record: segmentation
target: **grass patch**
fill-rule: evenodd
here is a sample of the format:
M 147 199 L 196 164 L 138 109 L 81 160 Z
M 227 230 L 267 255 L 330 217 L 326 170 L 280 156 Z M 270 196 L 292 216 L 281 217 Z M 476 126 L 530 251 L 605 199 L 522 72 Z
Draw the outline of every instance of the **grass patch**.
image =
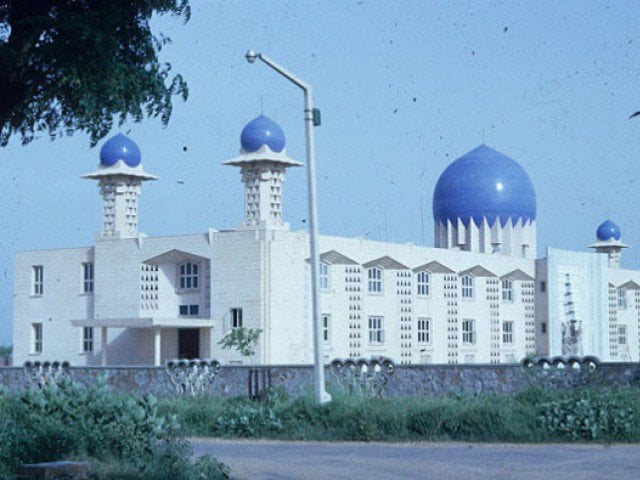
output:
M 535 387 L 510 396 L 478 395 L 460 395 L 438 398 L 398 398 L 390 399 L 370 398 L 337 394 L 329 404 L 316 405 L 311 395 L 290 399 L 281 394 L 274 394 L 265 402 L 259 403 L 240 398 L 224 400 L 212 397 L 161 399 L 160 412 L 176 418 L 182 435 L 217 437 L 243 437 L 300 440 L 364 441 L 443 441 L 502 442 L 564 442 L 569 441 L 640 442 L 640 388 L 586 389 L 565 392 Z

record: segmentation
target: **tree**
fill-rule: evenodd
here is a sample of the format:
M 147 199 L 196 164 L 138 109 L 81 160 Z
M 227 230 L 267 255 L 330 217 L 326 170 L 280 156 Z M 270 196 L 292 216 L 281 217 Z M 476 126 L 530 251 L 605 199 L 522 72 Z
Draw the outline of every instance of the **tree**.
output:
M 234 349 L 243 356 L 250 357 L 256 353 L 254 349 L 262 332 L 262 329 L 255 329 L 240 327 L 231 329 L 218 343 L 224 349 Z
M 187 0 L 0 0 L 0 145 L 5 146 L 12 135 L 20 135 L 23 144 L 32 141 L 38 132 L 44 132 L 53 139 L 77 131 L 89 133 L 92 146 L 110 131 L 116 118 L 120 125 L 129 117 L 138 122 L 146 116 L 159 117 L 166 126 L 172 111 L 172 97 L 178 95 L 185 101 L 189 91 L 181 75 L 171 73 L 171 64 L 158 62 L 158 52 L 171 40 L 162 34 L 152 35 L 149 22 L 154 14 L 168 14 L 190 20 L 190 6 Z

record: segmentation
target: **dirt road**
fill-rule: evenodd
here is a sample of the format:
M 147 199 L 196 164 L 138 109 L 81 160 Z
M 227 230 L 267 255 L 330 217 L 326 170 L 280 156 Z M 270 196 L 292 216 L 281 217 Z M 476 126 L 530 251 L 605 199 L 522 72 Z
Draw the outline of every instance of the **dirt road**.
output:
M 636 480 L 640 479 L 640 445 L 529 445 L 513 444 L 421 443 L 413 444 L 290 442 L 192 439 L 195 454 L 210 453 L 231 467 L 235 475 L 249 480 L 366 479 L 385 480 L 408 479 L 443 480 L 517 480 Z

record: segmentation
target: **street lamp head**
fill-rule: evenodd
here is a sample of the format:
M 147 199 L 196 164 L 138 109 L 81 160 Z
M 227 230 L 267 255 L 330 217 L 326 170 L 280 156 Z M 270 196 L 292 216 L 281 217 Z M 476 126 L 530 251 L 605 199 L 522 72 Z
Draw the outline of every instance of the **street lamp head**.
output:
M 256 52 L 252 50 L 248 50 L 245 56 L 245 57 L 249 63 L 254 63 L 257 58 L 258 58 L 258 54 L 254 53 Z

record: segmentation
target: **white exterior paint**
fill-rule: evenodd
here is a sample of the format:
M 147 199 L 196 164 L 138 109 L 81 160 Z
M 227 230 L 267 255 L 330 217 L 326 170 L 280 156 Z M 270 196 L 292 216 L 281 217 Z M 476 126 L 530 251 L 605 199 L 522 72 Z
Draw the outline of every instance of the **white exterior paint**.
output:
M 123 239 L 98 239 L 92 248 L 21 252 L 16 255 L 14 354 L 17 365 L 29 359 L 68 360 L 74 365 L 100 364 L 102 351 L 100 327 L 108 327 L 108 365 L 151 364 L 178 357 L 178 328 L 200 328 L 199 356 L 237 363 L 246 360 L 215 345 L 231 327 L 231 308 L 242 308 L 242 326 L 264 330 L 254 361 L 263 364 L 303 364 L 312 362 L 312 333 L 309 302 L 308 243 L 307 233 L 265 229 L 243 230 L 174 237 Z M 504 256 L 338 237 L 321 236 L 320 249 L 327 264 L 328 284 L 321 292 L 321 312 L 329 318 L 329 339 L 324 344 L 324 358 L 386 356 L 400 363 L 493 363 L 518 361 L 528 354 L 563 355 L 562 330 L 568 319 L 566 311 L 566 275 L 569 275 L 575 315 L 582 329 L 579 355 L 593 354 L 603 360 L 638 360 L 640 312 L 640 272 L 608 268 L 606 255 L 548 249 L 547 258 L 538 261 Z M 186 260 L 199 265 L 199 284 L 197 289 L 180 290 L 178 268 Z M 382 318 L 384 339 L 379 345 L 369 339 L 369 317 Z M 83 293 L 83 263 L 94 262 L 94 293 Z M 381 292 L 368 292 L 368 267 L 381 267 Z M 43 266 L 44 288 L 42 295 L 33 295 L 33 266 Z M 83 326 L 94 326 L 93 353 L 82 353 Z M 625 308 L 609 302 L 609 284 L 625 289 Z M 33 323 L 42 323 L 42 352 L 33 352 Z M 473 280 L 473 296 L 462 297 L 461 277 L 467 273 Z M 418 294 L 417 273 L 428 272 L 428 295 Z M 429 320 L 429 341 L 419 341 L 418 320 Z M 179 305 L 199 305 L 195 318 L 179 316 Z M 465 320 L 474 320 L 474 339 L 466 342 L 462 330 Z M 503 299 L 503 279 L 513 279 L 513 300 Z M 504 321 L 513 322 L 513 343 L 504 343 Z M 154 287 L 152 299 L 144 298 L 148 284 Z M 627 337 L 619 345 L 618 327 Z M 546 283 L 546 292 L 541 292 L 541 281 Z
M 227 363 L 248 363 L 246 359 L 217 345 L 241 312 L 242 327 L 263 329 L 253 362 L 260 364 L 309 364 L 313 362 L 313 336 L 310 301 L 308 233 L 290 231 L 282 219 L 281 190 L 286 167 L 299 165 L 284 154 L 276 154 L 267 150 L 242 154 L 228 164 L 240 167 L 245 185 L 245 220 L 237 230 L 221 231 L 210 229 L 200 234 L 169 237 L 147 237 L 137 232 L 137 219 L 128 218 L 136 208 L 141 181 L 153 179 L 139 168 L 135 174 L 120 165 L 86 175 L 101 182 L 130 183 L 115 200 L 110 189 L 101 189 L 110 218 L 103 221 L 103 228 L 93 247 L 22 252 L 16 254 L 14 301 L 14 361 L 18 365 L 28 360 L 67 360 L 73 365 L 154 365 L 180 356 L 180 337 L 186 353 Z M 323 344 L 325 362 L 333 358 L 386 356 L 398 363 L 514 363 L 529 355 L 594 355 L 604 361 L 639 361 L 640 327 L 640 272 L 618 269 L 620 245 L 605 251 L 600 243 L 595 254 L 548 249 L 546 259 L 533 259 L 536 249 L 535 222 L 488 226 L 486 219 L 481 227 L 436 224 L 436 248 L 321 235 L 319 250 L 326 274 L 321 281 L 321 315 L 327 322 L 327 337 Z M 93 263 L 93 292 L 85 291 L 84 266 Z M 189 263 L 192 285 L 181 285 L 181 266 Z M 84 337 L 86 327 L 92 329 L 91 341 Z

